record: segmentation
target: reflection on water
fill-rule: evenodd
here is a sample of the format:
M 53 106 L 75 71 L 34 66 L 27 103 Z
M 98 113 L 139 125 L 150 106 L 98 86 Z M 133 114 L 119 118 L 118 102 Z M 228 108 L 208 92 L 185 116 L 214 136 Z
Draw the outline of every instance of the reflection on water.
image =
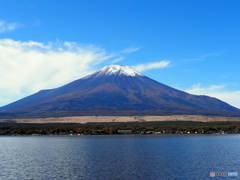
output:
M 240 135 L 171 135 L 145 136 L 124 135 L 120 136 L 42 136 L 0 137 L 0 179 L 12 180 L 17 179 L 72 179 L 151 179 L 212 179 L 209 175 L 210 171 L 219 172 L 240 172 Z

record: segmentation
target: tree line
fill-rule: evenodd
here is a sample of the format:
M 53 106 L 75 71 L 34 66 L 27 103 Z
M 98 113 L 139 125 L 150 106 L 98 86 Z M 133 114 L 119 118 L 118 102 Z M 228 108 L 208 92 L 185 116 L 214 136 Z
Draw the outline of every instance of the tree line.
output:
M 88 123 L 84 124 L 70 123 L 32 124 L 26 123 L 0 123 L 0 135 L 23 135 L 40 134 L 44 135 L 53 134 L 59 135 L 70 134 L 118 134 L 118 130 L 132 130 L 133 133 L 146 132 L 161 132 L 171 130 L 171 133 L 182 132 L 200 133 L 205 132 L 205 133 L 210 132 L 217 132 L 222 131 L 229 132 L 240 133 L 240 122 L 203 122 L 181 121 L 164 121 L 160 122 L 121 122 L 99 123 Z

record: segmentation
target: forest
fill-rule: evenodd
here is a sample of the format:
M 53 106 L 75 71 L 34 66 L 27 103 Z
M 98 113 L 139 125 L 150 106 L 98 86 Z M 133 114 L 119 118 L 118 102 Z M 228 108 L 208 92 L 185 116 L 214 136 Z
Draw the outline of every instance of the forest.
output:
M 10 123 L 12 122 L 4 123 L 0 123 L 0 135 L 63 135 L 76 134 L 81 135 L 98 135 L 115 134 L 119 134 L 119 130 L 131 130 L 131 134 L 163 134 L 167 133 L 176 134 L 190 134 L 194 133 L 207 134 L 224 133 L 233 134 L 240 133 L 240 122 L 233 121 L 205 122 L 179 121 L 162 121 L 160 122 L 122 122 L 100 123 L 88 123 L 84 124 L 68 123 L 37 124 L 21 123 Z

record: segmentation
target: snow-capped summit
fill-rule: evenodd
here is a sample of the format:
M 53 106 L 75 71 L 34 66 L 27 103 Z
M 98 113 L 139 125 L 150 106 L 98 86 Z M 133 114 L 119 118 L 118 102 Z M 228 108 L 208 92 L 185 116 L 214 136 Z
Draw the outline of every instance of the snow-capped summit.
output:
M 92 74 L 86 77 L 86 78 L 91 77 L 97 77 L 105 75 L 116 75 L 133 76 L 131 77 L 138 76 L 145 76 L 132 68 L 128 66 L 122 65 L 109 65 L 107 66 L 106 66 Z

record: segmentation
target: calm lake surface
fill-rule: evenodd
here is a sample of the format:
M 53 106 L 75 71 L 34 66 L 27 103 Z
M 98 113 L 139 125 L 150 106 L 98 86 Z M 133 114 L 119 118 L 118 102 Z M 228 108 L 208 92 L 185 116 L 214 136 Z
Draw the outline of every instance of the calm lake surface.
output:
M 57 179 L 78 180 L 107 179 L 114 179 L 118 180 L 127 179 L 222 179 L 240 179 L 240 140 L 240 135 L 141 135 L 116 135 L 110 136 L 100 135 L 98 136 L 31 136 L 9 137 L 4 136 L 0 137 L 0 179 L 7 180 L 11 180 L 44 179 L 48 180 Z M 219 172 L 238 172 L 239 175 L 234 177 L 210 177 L 210 171 Z

